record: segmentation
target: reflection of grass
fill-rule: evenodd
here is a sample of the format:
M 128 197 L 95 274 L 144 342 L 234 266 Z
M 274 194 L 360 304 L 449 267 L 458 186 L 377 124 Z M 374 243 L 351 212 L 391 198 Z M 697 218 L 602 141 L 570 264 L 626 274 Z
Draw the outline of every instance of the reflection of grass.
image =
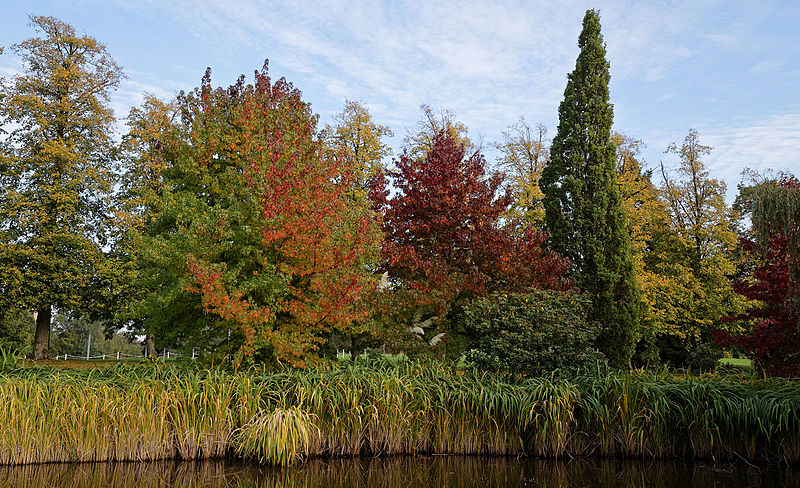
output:
M 630 488 L 648 487 L 661 488 L 680 486 L 798 486 L 800 472 L 780 465 L 752 467 L 743 463 L 739 465 L 695 464 L 679 460 L 662 461 L 632 460 L 625 461 L 611 458 L 560 460 L 525 459 L 502 457 L 419 456 L 409 457 L 346 459 L 317 459 L 289 469 L 273 469 L 232 461 L 184 462 L 58 464 L 12 467 L 0 467 L 0 486 L 11 488 L 25 488 L 33 486 L 47 486 L 59 488 L 101 487 L 112 488 L 200 487 L 207 488 L 325 488 L 333 486 L 349 488 L 427 488 L 476 487 L 486 488 L 524 486 L 551 487 L 586 486 Z

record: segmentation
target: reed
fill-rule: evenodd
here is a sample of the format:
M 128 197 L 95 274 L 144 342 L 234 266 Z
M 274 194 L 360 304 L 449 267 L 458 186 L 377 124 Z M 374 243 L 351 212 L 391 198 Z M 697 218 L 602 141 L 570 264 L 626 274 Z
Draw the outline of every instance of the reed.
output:
M 258 370 L 237 371 L 118 366 L 105 370 L 79 371 L 13 366 L 0 373 L 0 464 L 15 465 L 48 462 L 181 459 L 207 459 L 237 456 L 280 465 L 311 457 L 411 454 L 449 454 L 528 455 L 552 457 L 591 455 L 660 458 L 673 456 L 716 459 L 780 460 L 790 463 L 800 463 L 800 382 L 751 377 L 679 376 L 666 372 L 597 373 L 567 380 L 555 378 L 517 378 L 459 369 L 444 364 L 409 362 L 394 366 L 357 362 L 326 368 L 269 372 Z

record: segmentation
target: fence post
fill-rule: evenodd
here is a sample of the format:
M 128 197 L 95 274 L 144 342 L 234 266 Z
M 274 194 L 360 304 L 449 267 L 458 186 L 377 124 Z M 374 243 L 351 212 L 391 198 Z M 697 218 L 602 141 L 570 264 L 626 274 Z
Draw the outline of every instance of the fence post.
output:
M 194 360 L 195 358 L 195 350 L 193 347 L 192 352 L 192 358 L 190 359 Z
M 92 338 L 91 334 L 89 334 L 87 343 L 87 347 L 86 360 L 88 361 L 90 358 L 90 354 L 91 336 Z
M 106 354 L 103 354 L 102 357 L 103 360 L 107 359 L 106 358 Z
M 116 359 L 119 360 L 120 358 L 120 352 L 118 351 L 116 355 L 117 356 Z
M 166 359 L 169 359 L 170 357 L 170 353 L 168 350 L 166 353 Z

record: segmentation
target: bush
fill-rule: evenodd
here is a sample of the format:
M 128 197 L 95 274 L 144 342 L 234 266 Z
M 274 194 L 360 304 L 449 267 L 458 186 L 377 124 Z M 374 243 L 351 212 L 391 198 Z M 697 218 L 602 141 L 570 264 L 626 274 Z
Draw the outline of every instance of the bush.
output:
M 10 309 L 12 310 L 0 311 L 0 347 L 10 351 L 16 351 L 23 354 L 27 353 L 33 342 L 33 332 L 35 325 L 32 314 L 29 311 L 20 309 Z
M 660 334 L 655 337 L 661 363 L 668 364 L 674 368 L 689 369 L 696 371 L 713 371 L 722 355 L 722 350 L 711 342 L 710 338 L 706 337 L 695 338 L 691 337 L 682 338 L 665 334 Z
M 467 354 L 467 360 L 484 369 L 532 375 L 547 374 L 553 372 L 563 376 L 588 368 L 606 364 L 605 356 L 592 345 L 600 330 L 598 326 L 587 321 L 587 309 L 589 300 L 576 295 L 550 291 L 535 291 L 527 294 L 500 294 L 475 300 L 471 305 L 463 309 L 461 320 L 464 330 L 473 337 L 473 347 Z

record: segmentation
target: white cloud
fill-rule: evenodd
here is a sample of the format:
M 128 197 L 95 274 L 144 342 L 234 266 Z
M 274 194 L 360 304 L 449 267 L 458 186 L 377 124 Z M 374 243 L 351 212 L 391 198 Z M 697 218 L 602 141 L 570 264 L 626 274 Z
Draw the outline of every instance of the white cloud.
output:
M 172 1 L 142 0 L 138 2 L 117 1 L 118 6 L 138 16 L 169 19 L 178 31 L 194 36 L 199 48 L 207 51 L 209 66 L 222 59 L 234 61 L 270 58 L 273 75 L 287 75 L 305 94 L 325 123 L 347 97 L 366 101 L 377 121 L 391 126 L 396 135 L 391 142 L 396 148 L 407 128 L 413 128 L 420 116 L 418 106 L 423 103 L 452 109 L 474 132 L 490 141 L 523 113 L 531 123 L 542 121 L 555 132 L 558 104 L 578 53 L 577 39 L 585 9 L 599 4 L 612 75 L 612 97 L 617 104 L 616 86 L 635 91 L 650 85 L 657 95 L 633 97 L 635 105 L 618 105 L 617 114 L 648 114 L 635 119 L 619 117 L 633 136 L 642 137 L 652 148 L 663 148 L 664 141 L 675 140 L 685 133 L 687 120 L 701 119 L 710 127 L 722 120 L 696 113 L 697 107 L 684 106 L 685 113 L 648 113 L 649 105 L 662 110 L 680 106 L 688 90 L 680 84 L 702 83 L 694 77 L 708 60 L 707 51 L 731 54 L 754 44 L 750 25 L 770 18 L 772 5 L 736 5 L 688 0 L 631 3 L 621 0 L 559 2 L 510 0 L 501 2 L 329 1 L 262 2 L 254 0 Z M 715 166 L 734 182 L 742 165 L 753 165 L 760 153 L 733 144 L 751 128 L 757 134 L 761 124 L 783 134 L 791 124 L 777 116 L 760 122 L 701 131 L 703 138 L 716 138 Z M 120 88 L 114 109 L 140 103 L 142 90 L 169 98 L 178 87 L 164 84 L 154 74 L 132 73 L 129 81 Z M 768 163 L 785 168 L 797 139 L 790 133 L 783 137 L 761 134 L 773 150 Z M 755 60 L 750 72 L 782 68 L 769 59 Z M 245 65 L 233 68 L 243 73 L 254 67 Z M 669 99 L 670 108 L 652 102 Z M 661 150 L 651 150 L 653 164 Z
M 708 166 L 712 174 L 725 179 L 728 183 L 729 198 L 741 178 L 741 170 L 746 167 L 763 173 L 768 170 L 787 171 L 800 176 L 800 107 L 793 107 L 793 111 L 774 115 L 762 119 L 743 122 L 718 129 L 710 129 L 700 135 L 705 143 L 715 146 Z
M 243 44 L 252 49 L 262 49 L 275 61 L 307 76 L 334 97 L 352 96 L 355 87 L 362 98 L 403 97 L 394 103 L 408 105 L 414 113 L 419 103 L 470 104 L 507 99 L 495 115 L 513 119 L 521 112 L 553 111 L 561 95 L 566 73 L 572 69 L 577 51 L 576 40 L 584 10 L 581 5 L 553 5 L 549 2 L 507 2 L 501 5 L 485 2 L 448 3 L 444 4 L 349 2 L 296 3 L 280 5 L 238 1 L 234 2 L 167 3 L 149 2 L 149 9 L 161 11 L 204 40 L 229 45 Z M 686 47 L 669 42 L 675 29 L 673 9 L 629 8 L 608 1 L 608 10 L 602 12 L 609 52 L 616 78 L 643 77 L 653 80 L 665 76 L 670 61 L 690 55 Z M 496 92 L 501 85 L 507 92 Z
M 734 37 L 730 35 L 726 34 L 706 34 L 701 37 L 710 40 L 716 43 L 726 45 L 735 45 L 740 42 Z
M 749 68 L 749 71 L 753 73 L 763 73 L 771 71 L 784 65 L 782 63 L 772 60 L 764 60 L 755 64 Z

